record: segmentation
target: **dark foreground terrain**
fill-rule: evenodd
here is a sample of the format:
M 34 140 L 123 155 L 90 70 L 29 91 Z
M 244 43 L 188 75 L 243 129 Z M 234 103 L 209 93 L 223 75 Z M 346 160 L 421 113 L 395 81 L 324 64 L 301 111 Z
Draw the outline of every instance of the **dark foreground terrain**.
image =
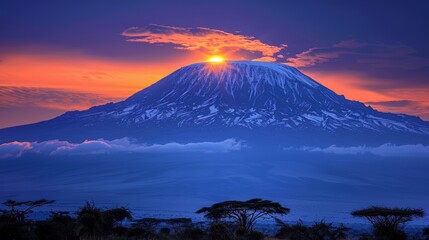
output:
M 135 218 L 130 210 L 124 207 L 106 208 L 99 208 L 93 203 L 88 202 L 76 211 L 71 213 L 67 211 L 50 211 L 49 216 L 42 220 L 31 219 L 30 215 L 38 208 L 45 208 L 56 201 L 41 199 L 34 201 L 20 201 L 9 200 L 3 203 L 3 208 L 0 215 L 0 239 L 44 239 L 48 240 L 75 239 L 173 239 L 195 240 L 202 239 L 225 240 L 237 240 L 282 239 L 299 240 L 303 239 L 314 240 L 369 239 L 386 240 L 429 239 L 429 228 L 405 230 L 405 224 L 416 218 L 423 217 L 425 212 L 421 209 L 401 208 L 370 207 L 354 211 L 350 214 L 354 217 L 366 218 L 372 225 L 372 229 L 368 231 L 357 231 L 342 224 L 335 224 L 323 220 L 309 224 L 305 224 L 300 220 L 288 224 L 284 220 L 290 209 L 270 200 L 254 199 L 243 201 L 224 201 L 197 210 L 196 214 L 204 214 L 205 221 L 196 221 L 190 218 Z M 266 220 L 270 220 L 276 223 L 264 226 L 257 223 Z

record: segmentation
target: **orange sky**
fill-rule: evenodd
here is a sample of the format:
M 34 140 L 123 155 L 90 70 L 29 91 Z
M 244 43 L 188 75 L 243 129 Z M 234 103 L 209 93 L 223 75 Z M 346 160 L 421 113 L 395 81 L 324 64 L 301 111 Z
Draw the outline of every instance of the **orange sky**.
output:
M 304 73 L 324 85 L 338 94 L 344 95 L 347 99 L 360 101 L 364 103 L 373 102 L 379 102 L 400 101 L 406 99 L 416 102 L 414 105 L 400 106 L 386 106 L 370 104 L 373 108 L 381 111 L 399 113 L 404 113 L 421 117 L 422 119 L 429 120 L 429 103 L 427 100 L 429 89 L 416 87 L 402 88 L 381 88 L 377 90 L 371 90 L 364 87 L 363 82 L 382 82 L 377 79 L 361 73 L 349 72 L 344 72 L 338 71 L 334 73 L 301 71 Z
M 390 4 L 387 10 L 385 4 L 365 3 L 323 4 L 321 0 L 308 5 L 299 1 L 268 4 L 263 1 L 254 1 L 250 4 L 238 4 L 233 1 L 219 1 L 188 3 L 179 2 L 139 1 L 132 3 L 101 4 L 89 1 L 83 5 L 75 1 L 65 4 L 62 0 L 43 4 L 35 0 L 22 5 L 12 0 L 2 5 L 0 19 L 0 128 L 34 122 L 55 117 L 65 111 L 88 108 L 92 106 L 123 99 L 155 82 L 180 67 L 196 62 L 205 61 L 211 55 L 224 55 L 228 59 L 265 61 L 286 63 L 296 67 L 322 84 L 352 100 L 359 100 L 379 110 L 417 115 L 429 121 L 429 81 L 429 51 L 426 21 L 429 15 L 425 11 L 425 4 Z
M 24 124 L 51 118 L 62 112 L 72 110 L 82 110 L 90 107 L 95 104 L 101 104 L 126 98 L 132 94 L 150 85 L 178 68 L 194 62 L 200 62 L 206 60 L 209 55 L 194 53 L 190 53 L 187 58 L 169 60 L 168 62 L 144 62 L 140 63 L 108 60 L 89 57 L 83 54 L 51 53 L 36 53 L 28 54 L 14 53 L 3 55 L 0 64 L 0 109 L 15 109 L 7 111 L 11 114 L 3 115 L 0 127 L 5 127 L 20 124 Z M 425 89 L 408 89 L 384 91 L 370 91 L 360 86 L 362 78 L 369 77 L 349 72 L 323 73 L 303 71 L 308 75 L 339 94 L 345 95 L 348 99 L 357 100 L 362 102 L 391 101 L 403 99 L 410 99 L 418 101 L 424 101 L 427 94 Z M 418 114 L 420 109 L 400 108 L 394 109 L 376 106 L 377 109 L 389 111 L 403 111 L 410 114 Z M 22 111 L 28 111 L 28 107 L 35 107 L 43 109 L 55 109 L 51 112 L 41 111 L 38 115 L 36 110 L 31 116 L 25 116 Z M 56 91 L 55 97 L 49 98 L 44 97 L 43 93 L 48 91 L 52 96 L 52 91 Z M 28 95 L 28 99 L 19 98 L 17 92 Z M 80 96 L 84 100 L 79 100 Z
M 48 51 L 44 50 L 27 53 L 8 53 L 1 55 L 0 66 L 0 128 L 31 123 L 52 118 L 66 111 L 87 109 L 92 106 L 123 99 L 148 86 L 177 69 L 190 63 L 205 61 L 210 55 L 196 51 L 190 53 L 183 57 L 160 62 L 145 62 L 117 61 L 109 59 L 96 58 L 77 52 Z
M 148 62 L 116 61 L 105 59 L 90 57 L 82 54 L 70 53 L 43 53 L 35 52 L 30 54 L 16 53 L 11 53 L 3 55 L 0 62 L 0 86 L 32 87 L 49 88 L 55 88 L 73 91 L 95 93 L 108 97 L 117 98 L 124 98 L 148 86 L 177 69 L 192 63 L 206 61 L 211 55 L 197 52 L 189 53 L 187 57 L 158 62 Z M 225 55 L 234 58 L 232 52 Z
M 91 92 L 113 97 L 127 97 L 132 93 L 153 83 L 154 79 L 159 79 L 167 74 L 173 69 L 177 68 L 186 63 L 186 60 L 174 62 L 166 63 L 164 65 L 147 63 L 140 64 L 136 63 L 117 62 L 108 60 L 89 58 L 85 56 L 47 56 L 27 55 L 13 54 L 3 58 L 0 64 L 0 84 L 3 85 L 25 87 L 59 88 L 74 91 L 80 91 Z

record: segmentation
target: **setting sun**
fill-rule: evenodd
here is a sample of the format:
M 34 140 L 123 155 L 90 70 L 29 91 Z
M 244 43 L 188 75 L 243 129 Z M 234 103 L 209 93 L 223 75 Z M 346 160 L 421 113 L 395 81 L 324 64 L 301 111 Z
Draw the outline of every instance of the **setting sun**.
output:
M 220 63 L 224 61 L 225 59 L 223 57 L 219 56 L 215 55 L 217 56 L 213 56 L 208 59 L 208 62 L 216 63 Z

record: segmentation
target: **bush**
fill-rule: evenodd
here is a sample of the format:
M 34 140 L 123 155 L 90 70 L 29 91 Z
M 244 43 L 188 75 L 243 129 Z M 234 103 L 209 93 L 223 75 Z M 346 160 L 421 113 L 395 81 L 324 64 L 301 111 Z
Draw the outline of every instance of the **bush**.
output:
M 76 219 L 69 216 L 69 212 L 65 212 L 61 211 L 62 212 L 51 212 L 49 219 L 45 221 L 41 221 L 37 223 L 35 232 L 39 240 L 40 239 L 49 240 L 66 239 L 71 240 L 78 239 L 76 232 Z
M 127 235 L 128 239 L 148 239 L 155 238 L 156 236 L 156 234 L 150 230 L 144 229 L 138 226 L 133 226 L 128 230 Z
M 228 228 L 224 223 L 219 222 L 215 222 L 210 225 L 209 230 L 208 239 L 213 240 L 227 240 L 232 239 L 231 235 Z
M 323 221 L 317 222 L 312 225 L 307 227 L 300 221 L 294 225 L 289 225 L 278 220 L 277 221 L 281 227 L 275 237 L 286 239 L 295 240 L 299 240 L 306 239 L 311 240 L 316 239 L 331 240 L 346 239 L 346 233 L 349 229 L 341 225 L 337 227 L 334 226 L 333 223 L 327 223 Z
M 429 228 L 424 228 L 423 230 L 423 234 L 422 234 L 425 238 L 423 239 L 429 240 Z
M 187 228 L 189 229 L 185 229 L 183 233 L 184 239 L 189 240 L 197 240 L 204 239 L 205 235 L 205 232 L 202 230 L 198 228 Z
M 243 239 L 250 240 L 263 240 L 264 238 L 264 234 L 260 232 L 255 231 L 251 231 L 245 234 L 245 238 Z
M 169 228 L 163 227 L 165 228 L 161 228 L 160 230 L 160 234 L 163 236 L 169 236 L 171 231 Z

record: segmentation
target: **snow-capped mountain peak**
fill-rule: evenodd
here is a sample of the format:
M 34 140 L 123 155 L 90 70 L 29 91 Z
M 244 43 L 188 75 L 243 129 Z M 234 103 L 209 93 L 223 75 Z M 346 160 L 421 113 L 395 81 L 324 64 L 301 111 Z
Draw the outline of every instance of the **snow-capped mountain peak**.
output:
M 347 100 L 294 68 L 284 64 L 248 61 L 229 61 L 222 63 L 198 63 L 183 67 L 121 102 L 99 106 L 83 111 L 69 112 L 59 117 L 40 124 L 47 125 L 52 124 L 61 128 L 75 126 L 79 129 L 86 129 L 91 132 L 98 128 L 113 128 L 120 132 L 122 128 L 132 132 L 135 128 L 140 132 L 146 129 L 214 128 L 228 131 L 228 129 L 278 129 L 275 131 L 320 131 L 330 134 L 349 132 L 357 133 L 362 132 L 429 135 L 429 123 L 418 118 L 401 114 L 392 114 L 379 112 L 359 102 Z M 30 126 L 37 127 L 38 123 Z
M 363 128 L 379 131 L 385 130 L 406 131 L 429 133 L 428 129 L 407 124 L 407 118 L 397 115 L 380 113 L 356 101 L 350 101 L 323 86 L 294 68 L 284 64 L 263 62 L 245 61 L 229 61 L 221 64 L 205 63 L 197 63 L 181 68 L 149 87 L 139 92 L 122 102 L 113 105 L 107 109 L 103 106 L 79 113 L 72 114 L 90 120 L 96 117 L 116 119 L 120 124 L 159 125 L 165 122 L 178 126 L 209 125 L 214 124 L 228 127 L 235 126 L 250 128 L 273 126 L 280 126 L 286 128 L 303 128 L 318 127 L 326 130 Z

